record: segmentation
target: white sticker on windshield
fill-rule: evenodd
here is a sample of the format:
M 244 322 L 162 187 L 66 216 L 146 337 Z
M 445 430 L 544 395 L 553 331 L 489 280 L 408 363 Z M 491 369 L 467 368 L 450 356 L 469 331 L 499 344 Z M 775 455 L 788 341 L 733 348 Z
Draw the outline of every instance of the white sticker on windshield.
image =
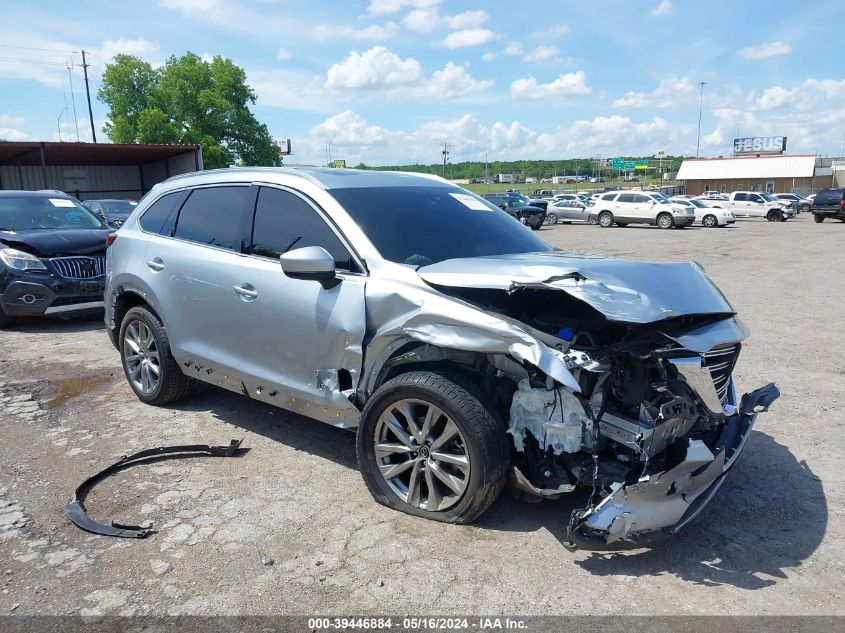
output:
M 450 193 L 450 195 L 470 209 L 481 211 L 491 211 L 491 209 L 483 202 L 468 194 L 456 193 Z
M 52 205 L 56 207 L 65 207 L 74 208 L 77 206 L 71 200 L 67 199 L 57 199 L 51 198 L 49 200 Z

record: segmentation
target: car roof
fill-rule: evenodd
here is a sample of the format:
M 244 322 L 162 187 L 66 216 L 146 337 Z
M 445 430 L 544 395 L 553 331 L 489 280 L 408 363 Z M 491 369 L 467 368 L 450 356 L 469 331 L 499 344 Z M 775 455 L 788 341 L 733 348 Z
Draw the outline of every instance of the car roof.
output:
M 172 177 L 164 182 L 169 185 L 190 186 L 223 182 L 247 182 L 256 181 L 273 182 L 277 179 L 282 184 L 289 181 L 290 177 L 300 178 L 324 189 L 333 189 L 396 186 L 430 186 L 457 187 L 453 183 L 434 175 L 411 172 L 364 170 L 341 168 L 326 168 L 311 166 L 286 166 L 284 167 L 264 167 L 230 168 L 197 172 Z
M 67 194 L 57 191 L 43 191 L 21 190 L 2 190 L 0 193 L 0 197 L 20 197 L 24 196 L 28 197 L 47 198 L 55 198 L 60 197 L 62 198 L 73 199 L 73 197 Z

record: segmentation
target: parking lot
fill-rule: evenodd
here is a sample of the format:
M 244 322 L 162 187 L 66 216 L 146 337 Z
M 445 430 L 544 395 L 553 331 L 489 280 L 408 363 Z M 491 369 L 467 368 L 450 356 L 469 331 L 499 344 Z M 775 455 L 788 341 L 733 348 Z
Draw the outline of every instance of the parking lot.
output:
M 744 454 L 716 499 L 698 521 L 679 536 L 650 548 L 621 552 L 570 551 L 564 544 L 569 511 L 585 502 L 583 496 L 540 504 L 517 502 L 506 494 L 473 526 L 444 525 L 393 512 L 373 502 L 356 469 L 353 435 L 208 386 L 180 405 L 162 410 L 142 405 L 131 392 L 99 317 L 74 321 L 42 320 L 25 322 L 0 335 L 0 413 L 5 439 L 0 446 L 0 585 L 0 614 L 313 614 L 317 608 L 331 614 L 845 614 L 844 484 L 845 382 L 845 280 L 840 271 L 845 223 L 816 224 L 804 214 L 786 223 L 744 220 L 729 228 L 669 230 L 647 227 L 609 228 L 562 224 L 541 229 L 540 235 L 558 247 L 644 260 L 698 259 L 729 298 L 751 331 L 734 374 L 739 389 L 750 390 L 774 380 L 784 395 L 759 419 Z M 62 509 L 78 482 L 125 454 L 156 446 L 198 443 L 227 444 L 231 438 L 243 438 L 249 453 L 232 459 L 194 458 L 134 468 L 102 482 L 85 503 L 95 518 L 131 523 L 151 520 L 157 533 L 142 541 L 90 536 L 69 523 Z

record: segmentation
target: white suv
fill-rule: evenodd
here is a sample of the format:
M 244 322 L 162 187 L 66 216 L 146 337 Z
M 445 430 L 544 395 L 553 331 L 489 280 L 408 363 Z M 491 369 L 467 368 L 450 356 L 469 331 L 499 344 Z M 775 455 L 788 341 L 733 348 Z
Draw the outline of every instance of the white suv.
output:
M 685 207 L 671 201 L 661 193 L 640 191 L 617 192 L 602 194 L 595 202 L 591 216 L 595 218 L 599 225 L 605 228 L 615 225 L 622 227 L 635 223 L 655 225 L 663 229 L 676 228 L 685 228 L 695 222 L 695 211 L 690 207 Z

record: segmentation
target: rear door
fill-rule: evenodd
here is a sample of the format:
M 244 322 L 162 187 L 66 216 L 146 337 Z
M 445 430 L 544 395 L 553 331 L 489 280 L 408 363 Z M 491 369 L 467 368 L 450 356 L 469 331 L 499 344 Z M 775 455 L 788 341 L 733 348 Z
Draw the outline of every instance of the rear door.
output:
M 631 222 L 636 220 L 636 215 L 634 207 L 634 195 L 629 193 L 621 193 L 616 198 L 614 205 L 614 215 L 617 220 L 624 222 Z
M 748 199 L 747 201 L 748 194 L 741 192 L 735 192 L 732 197 L 729 204 L 729 208 L 738 216 L 744 217 L 748 217 Z

